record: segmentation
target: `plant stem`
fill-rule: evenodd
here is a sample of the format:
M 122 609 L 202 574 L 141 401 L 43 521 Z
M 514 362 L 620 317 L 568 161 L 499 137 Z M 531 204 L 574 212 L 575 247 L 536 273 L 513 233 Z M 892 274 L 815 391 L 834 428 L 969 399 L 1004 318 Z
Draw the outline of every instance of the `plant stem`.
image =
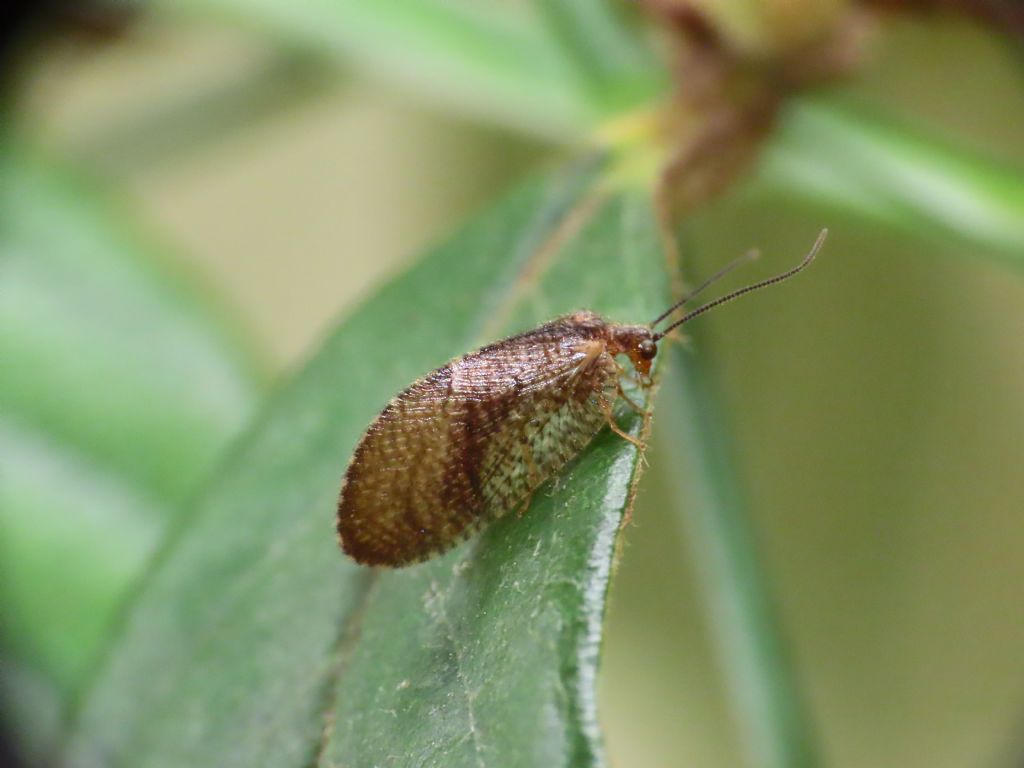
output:
M 814 731 L 805 707 L 780 629 L 766 572 L 762 566 L 747 511 L 748 507 L 732 462 L 727 430 L 704 364 L 698 356 L 677 345 L 672 348 L 674 373 L 682 386 L 664 387 L 659 414 L 665 413 L 670 422 L 669 431 L 682 437 L 689 471 L 673 474 L 676 494 L 689 500 L 678 508 L 688 510 L 687 522 L 726 678 L 734 714 L 743 733 L 751 764 L 760 768 L 811 768 L 820 764 Z M 690 483 L 684 488 L 681 473 Z

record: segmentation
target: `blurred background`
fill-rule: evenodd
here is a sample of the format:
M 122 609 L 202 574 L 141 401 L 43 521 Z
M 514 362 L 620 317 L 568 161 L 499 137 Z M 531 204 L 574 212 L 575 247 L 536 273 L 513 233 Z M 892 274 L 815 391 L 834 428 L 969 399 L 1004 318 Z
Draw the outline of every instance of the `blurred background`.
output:
M 312 354 L 326 331 L 378 286 L 512 183 L 573 153 L 570 131 L 534 130 L 396 76 L 372 58 L 334 56 L 298 23 L 282 35 L 228 3 L 192 3 L 186 13 L 118 5 L 97 8 L 95 17 L 36 18 L 6 57 L 0 260 L 2 382 L 0 386 L 0 596 L 3 724 L 10 757 L 45 766 L 61 713 L 85 679 L 148 557 L 269 391 Z M 753 245 L 772 266 L 793 263 L 825 224 L 832 232 L 823 258 L 768 311 L 754 299 L 707 317 L 698 340 L 709 353 L 793 663 L 830 766 L 1013 766 L 1024 759 L 1024 252 L 992 254 L 981 246 L 772 195 L 729 194 L 684 221 L 682 239 L 693 275 L 704 275 Z M 733 766 L 743 759 L 684 526 L 667 487 L 678 466 L 656 418 L 654 446 L 612 592 L 600 694 L 610 761 L 617 766 Z M 831 90 L 835 97 L 1002 166 L 1024 168 L 1024 71 L 1019 54 L 999 35 L 963 17 L 889 17 L 877 27 L 857 73 Z

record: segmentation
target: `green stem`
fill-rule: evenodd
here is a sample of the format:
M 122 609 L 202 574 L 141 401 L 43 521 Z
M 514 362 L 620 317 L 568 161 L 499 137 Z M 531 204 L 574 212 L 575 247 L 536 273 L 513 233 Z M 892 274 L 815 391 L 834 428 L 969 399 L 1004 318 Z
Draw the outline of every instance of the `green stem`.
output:
M 679 507 L 687 510 L 693 548 L 712 618 L 733 709 L 744 737 L 752 765 L 762 768 L 810 768 L 820 764 L 814 731 L 804 705 L 777 618 L 766 573 L 760 561 L 744 495 L 732 461 L 727 429 L 702 359 L 676 345 L 673 350 L 674 376 L 682 385 L 664 387 L 658 413 L 665 413 L 671 424 L 668 430 L 683 437 L 680 443 L 686 446 L 687 486 L 678 473 L 673 474 L 677 495 L 689 501 Z

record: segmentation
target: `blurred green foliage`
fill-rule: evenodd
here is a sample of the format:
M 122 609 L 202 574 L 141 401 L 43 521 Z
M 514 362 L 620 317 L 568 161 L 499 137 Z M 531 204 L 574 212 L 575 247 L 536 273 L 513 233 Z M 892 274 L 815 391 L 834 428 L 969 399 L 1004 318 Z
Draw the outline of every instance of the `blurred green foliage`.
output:
M 0 491 L 0 596 L 5 647 L 17 662 L 35 670 L 65 698 L 77 689 L 110 632 L 114 615 L 160 538 L 253 410 L 263 379 L 239 334 L 228 328 L 184 276 L 167 266 L 138 233 L 129 232 L 119 213 L 99 200 L 100 190 L 53 167 L 22 145 L 4 146 L 0 191 L 0 279 L 5 297 L 0 307 L 0 349 L 5 371 L 0 381 L 0 448 L 4 470 Z
M 947 706 L 947 723 L 968 722 L 958 748 L 974 758 L 999 752 L 993 734 L 1011 734 L 1015 716 L 1007 710 L 1024 668 L 995 682 L 993 668 L 957 670 L 950 646 L 977 624 L 994 663 L 1010 657 L 1021 633 L 994 620 L 1012 587 L 1024 532 L 1012 514 L 1024 501 L 1013 467 L 1021 458 L 1019 407 L 1000 418 L 1022 376 L 1014 320 L 1004 335 L 989 329 L 1003 318 L 960 303 L 964 292 L 1014 306 L 1012 276 L 984 264 L 1024 265 L 1024 173 L 987 152 L 960 149 L 955 141 L 926 137 L 847 94 L 800 99 L 789 108 L 751 180 L 685 225 L 685 272 L 751 245 L 749 232 L 816 229 L 792 210 L 835 218 L 825 288 L 787 307 L 753 333 L 741 331 L 745 309 L 711 322 L 700 347 L 723 351 L 669 382 L 688 431 L 657 435 L 653 483 L 673 490 L 650 494 L 650 529 L 687 510 L 732 703 L 756 764 L 814 764 L 816 730 L 841 765 L 887 761 L 886 744 L 906 744 L 900 764 L 915 764 L 914 732 L 897 708 L 914 697 L 882 685 L 867 692 L 904 739 L 886 733 L 855 751 L 850 728 L 830 715 L 870 672 L 902 689 L 916 679 L 912 659 L 923 659 L 921 677 L 941 669 L 951 682 L 935 690 L 962 693 L 973 714 Z M 31 677 L 63 708 L 76 697 L 101 645 L 111 648 L 84 703 L 85 718 L 70 758 L 105 765 L 107 745 L 138 763 L 196 759 L 222 747 L 227 765 L 270 707 L 299 696 L 286 742 L 252 741 L 249 763 L 277 754 L 270 745 L 308 761 L 333 695 L 331 649 L 347 605 L 323 574 L 340 567 L 315 524 L 345 457 L 288 435 L 289 427 L 339 414 L 344 406 L 326 398 L 320 411 L 302 385 L 327 363 L 314 362 L 268 410 L 241 449 L 279 458 L 289 452 L 259 445 L 271 431 L 294 449 L 294 473 L 265 484 L 235 458 L 198 494 L 265 387 L 246 340 L 226 326 L 215 303 L 127 221 L 135 215 L 97 201 L 98 186 L 77 181 L 18 139 L 4 148 L 0 217 L 0 346 L 5 372 L 1 381 L 0 606 L 4 619 L 4 702 L 31 750 L 44 755 L 54 738 L 24 682 Z M 669 81 L 632 7 L 564 0 L 503 4 L 425 0 L 260 2 L 192 1 L 164 9 L 163 24 L 183 23 L 179 14 L 241 20 L 285 48 L 362 67 L 408 88 L 417 99 L 559 144 L 581 145 L 604 122 L 660 98 Z M 233 523 L 259 507 L 310 536 L 278 578 L 263 570 L 236 590 L 228 570 L 244 575 L 257 550 L 285 556 L 274 529 L 236 532 Z M 905 666 L 871 666 L 872 636 L 916 615 L 937 631 L 911 635 L 931 645 L 904 653 Z M 627 555 L 622 586 L 642 604 L 653 589 L 661 613 L 680 575 Z M 251 589 L 249 602 L 194 655 L 186 629 L 198 625 L 205 600 L 220 627 L 217 598 Z M 563 277 L 557 291 L 569 304 L 590 301 L 622 277 L 595 270 Z M 167 528 L 175 530 L 127 617 L 127 633 L 111 632 L 113 617 Z M 815 722 L 809 723 L 778 625 L 796 637 Z M 471 341 L 455 335 L 430 360 L 404 359 L 389 390 Z M 945 574 L 904 559 L 921 537 L 944 556 Z M 290 518 L 314 464 L 324 492 Z M 527 292 L 530 320 L 570 307 Z M 778 574 L 784 620 L 776 618 L 762 559 Z M 919 271 L 882 260 L 894 242 L 904 243 Z M 686 484 L 666 483 L 675 456 L 689 456 Z M 739 413 L 730 426 L 694 419 L 723 407 Z M 626 761 L 655 764 L 673 751 L 636 749 Z M 250 643 L 267 651 L 233 667 L 223 662 Z M 651 633 L 686 638 L 686 626 L 666 624 Z M 630 692 L 601 700 L 614 718 Z M 391 359 L 404 354 L 398 338 L 378 351 Z M 233 477 L 254 484 L 230 503 Z M 761 434 L 792 438 L 788 447 L 761 444 Z M 681 683 L 685 670 L 663 665 L 661 677 Z M 932 251 L 970 258 L 959 264 L 929 258 Z M 684 696 L 658 680 L 659 701 Z M 806 576 L 833 567 L 838 573 L 808 585 Z M 148 669 L 171 681 L 149 691 Z M 758 557 L 751 516 L 769 553 Z M 781 236 L 797 253 L 808 237 Z M 731 765 L 736 755 L 727 748 L 712 758 Z M 236 740 L 215 742 L 215 724 Z M 321 653 L 308 657 L 298 647 L 317 643 Z M 668 641 L 676 666 L 683 642 Z M 718 323 L 734 331 L 716 344 Z M 161 698 L 179 683 L 190 693 Z M 611 662 L 623 658 L 612 635 Z M 589 468 L 600 474 L 600 445 Z M 747 478 L 730 465 L 737 452 Z M 603 593 L 606 573 L 589 586 Z M 1024 106 L 1008 110 L 1019 126 Z

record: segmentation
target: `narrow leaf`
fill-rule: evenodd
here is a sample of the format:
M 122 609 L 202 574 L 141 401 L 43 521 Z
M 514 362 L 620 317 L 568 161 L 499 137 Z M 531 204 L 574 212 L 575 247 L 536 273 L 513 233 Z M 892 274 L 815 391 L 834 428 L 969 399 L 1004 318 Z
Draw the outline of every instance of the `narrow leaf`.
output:
M 664 302 L 663 259 L 649 200 L 636 192 L 603 192 L 599 166 L 589 163 L 526 185 L 466 227 L 350 317 L 268 411 L 156 567 L 87 702 L 67 751 L 68 765 L 157 766 L 301 766 L 310 764 L 585 765 L 600 762 L 593 689 L 605 595 L 620 518 L 629 502 L 637 457 L 632 445 L 606 432 L 553 485 L 538 492 L 522 520 L 513 514 L 444 558 L 400 571 L 375 574 L 344 559 L 333 540 L 333 519 L 340 477 L 360 433 L 389 397 L 418 376 L 479 343 L 587 305 L 618 320 L 648 320 Z M 623 425 L 639 431 L 639 418 L 623 414 Z
M 184 4 L 168 4 L 168 8 L 233 15 L 261 24 L 276 35 L 298 39 L 301 43 L 341 56 L 408 85 L 416 94 L 429 94 L 429 102 L 452 105 L 531 133 L 557 139 L 579 135 L 594 119 L 596 109 L 562 53 L 517 4 L 468 0 L 327 0 L 189 0 Z
M 660 67 L 651 49 L 643 39 L 638 25 L 629 23 L 626 5 L 612 0 L 531 0 L 537 14 L 602 113 L 614 114 L 641 105 L 666 89 Z
M 787 194 L 808 203 L 824 205 L 940 242 L 950 238 L 969 246 L 978 247 L 1016 267 L 1024 269 L 1024 169 L 1016 169 L 927 138 L 849 109 L 840 109 L 826 103 L 806 101 L 790 109 L 764 158 L 751 190 L 764 195 Z

